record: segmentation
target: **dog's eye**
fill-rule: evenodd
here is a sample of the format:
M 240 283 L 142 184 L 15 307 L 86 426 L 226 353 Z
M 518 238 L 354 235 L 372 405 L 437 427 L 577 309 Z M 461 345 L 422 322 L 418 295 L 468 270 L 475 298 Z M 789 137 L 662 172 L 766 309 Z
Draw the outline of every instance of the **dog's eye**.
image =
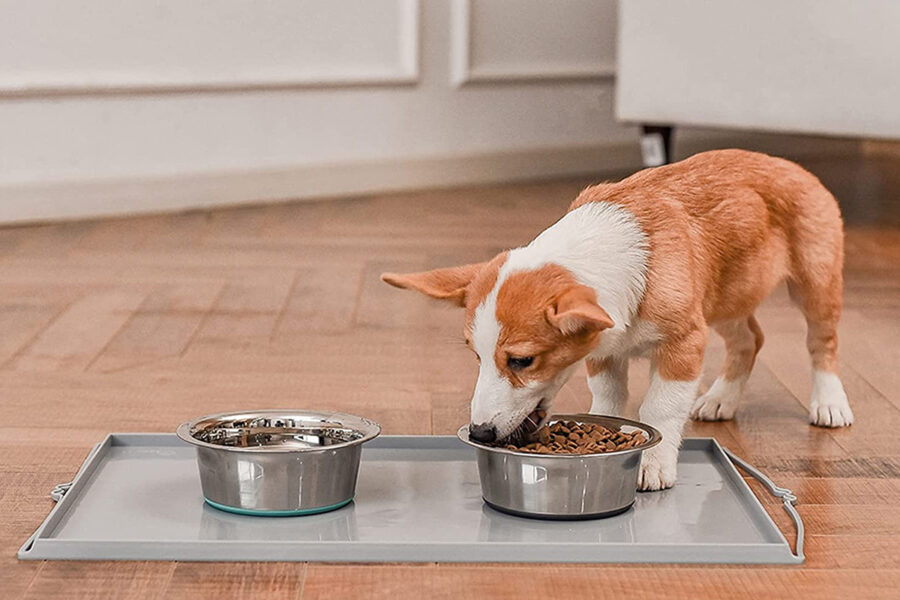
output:
M 510 369 L 514 371 L 522 370 L 528 368 L 534 362 L 534 357 L 514 357 L 510 356 L 507 360 L 507 364 Z

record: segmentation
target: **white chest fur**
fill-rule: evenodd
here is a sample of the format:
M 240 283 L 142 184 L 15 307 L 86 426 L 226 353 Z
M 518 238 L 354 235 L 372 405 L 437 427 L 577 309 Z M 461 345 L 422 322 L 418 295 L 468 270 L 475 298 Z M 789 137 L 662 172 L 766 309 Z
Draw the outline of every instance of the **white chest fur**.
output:
M 602 332 L 599 344 L 590 356 L 598 359 L 613 356 L 622 357 L 647 356 L 661 339 L 658 329 L 652 322 L 635 318 L 631 324 L 623 330 L 613 329 Z

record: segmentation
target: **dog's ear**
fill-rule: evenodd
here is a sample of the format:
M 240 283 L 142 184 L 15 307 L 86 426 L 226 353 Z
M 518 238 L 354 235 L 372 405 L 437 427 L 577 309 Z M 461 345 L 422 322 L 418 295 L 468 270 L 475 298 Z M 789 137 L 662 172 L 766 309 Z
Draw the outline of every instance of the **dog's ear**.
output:
M 547 320 L 564 334 L 572 334 L 584 331 L 590 331 L 594 332 L 613 327 L 614 323 L 606 311 L 597 304 L 595 292 L 586 286 L 576 285 L 568 289 L 557 299 L 556 303 L 546 309 Z
M 399 288 L 416 290 L 431 297 L 449 301 L 464 308 L 466 299 L 466 289 L 469 284 L 487 263 L 476 263 L 453 267 L 433 270 L 424 272 L 407 274 L 385 273 L 381 275 L 382 281 Z

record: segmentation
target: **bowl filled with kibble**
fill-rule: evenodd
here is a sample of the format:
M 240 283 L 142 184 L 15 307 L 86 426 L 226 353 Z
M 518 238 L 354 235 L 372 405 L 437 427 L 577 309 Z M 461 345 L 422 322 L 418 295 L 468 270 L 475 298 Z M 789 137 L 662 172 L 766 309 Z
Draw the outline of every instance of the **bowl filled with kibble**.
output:
M 494 509 L 519 516 L 550 519 L 584 519 L 608 517 L 627 511 L 635 501 L 642 452 L 661 442 L 661 434 L 651 426 L 625 418 L 585 414 L 560 414 L 545 419 L 545 415 L 537 415 L 543 426 L 492 444 L 484 444 L 470 439 L 468 425 L 461 427 L 457 433 L 460 440 L 476 449 L 476 456 L 484 501 Z

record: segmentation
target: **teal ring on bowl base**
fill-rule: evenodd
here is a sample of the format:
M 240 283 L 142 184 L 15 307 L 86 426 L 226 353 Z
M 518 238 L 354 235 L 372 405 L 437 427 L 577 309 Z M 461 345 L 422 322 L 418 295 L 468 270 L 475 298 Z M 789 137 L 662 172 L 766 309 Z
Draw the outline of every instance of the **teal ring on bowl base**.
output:
M 309 509 L 289 510 L 255 510 L 238 508 L 224 505 L 204 498 L 205 502 L 216 509 L 235 514 L 251 516 L 268 517 L 283 517 L 302 516 L 319 514 L 335 510 L 345 506 L 353 500 L 352 497 L 344 501 L 331 505 Z

